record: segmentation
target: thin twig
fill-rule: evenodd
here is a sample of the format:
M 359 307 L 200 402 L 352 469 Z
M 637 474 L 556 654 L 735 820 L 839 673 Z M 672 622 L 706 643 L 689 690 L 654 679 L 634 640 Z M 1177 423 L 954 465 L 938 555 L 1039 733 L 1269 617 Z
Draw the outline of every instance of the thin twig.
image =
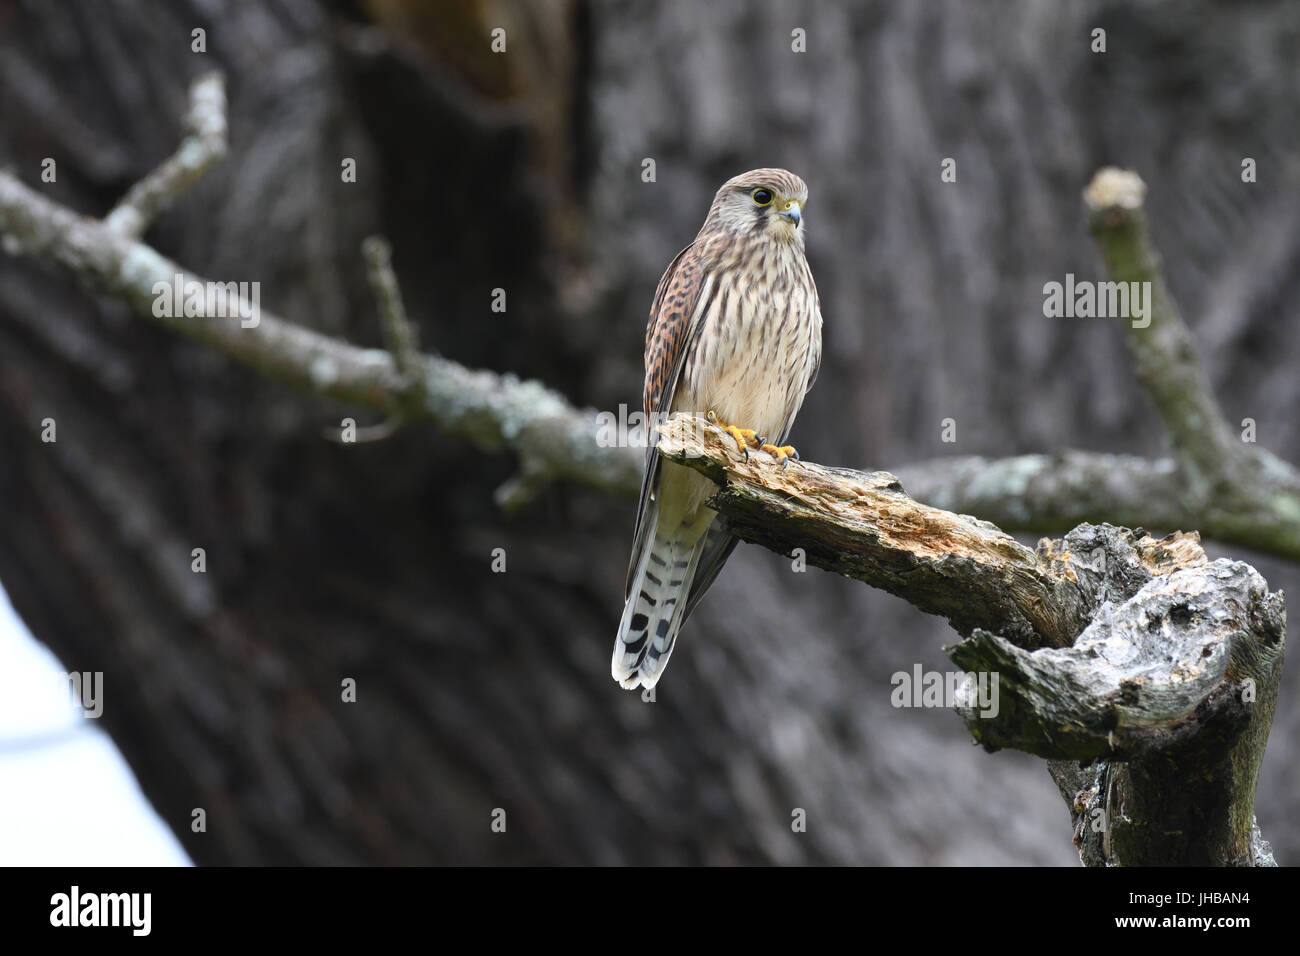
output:
M 184 121 L 185 134 L 176 152 L 132 188 L 103 221 L 106 228 L 132 238 L 139 238 L 159 215 L 171 206 L 179 196 L 194 184 L 213 166 L 224 158 L 227 150 L 226 104 L 224 78 L 220 72 L 212 72 L 199 77 L 192 83 L 189 93 L 189 108 Z
M 394 358 L 399 372 L 418 389 L 421 378 L 422 358 L 419 349 L 418 330 L 408 318 L 391 260 L 391 245 L 382 236 L 371 236 L 363 241 L 362 251 L 367 267 L 367 275 L 376 299 L 386 344 Z

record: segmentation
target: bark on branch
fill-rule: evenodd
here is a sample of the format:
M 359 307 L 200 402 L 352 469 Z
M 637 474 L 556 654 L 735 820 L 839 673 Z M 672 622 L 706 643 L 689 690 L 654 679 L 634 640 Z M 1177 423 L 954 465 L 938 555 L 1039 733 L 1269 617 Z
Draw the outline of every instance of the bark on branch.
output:
M 7 173 L 0 171 L 0 226 L 6 252 L 50 259 L 124 302 L 136 312 L 297 389 L 353 405 L 430 421 L 486 450 L 512 449 L 526 462 L 537 462 L 549 479 L 571 480 L 630 496 L 640 487 L 641 454 L 636 448 L 600 446 L 596 440 L 600 424 L 594 410 L 577 409 L 560 394 L 535 381 L 468 368 L 446 358 L 426 354 L 406 355 L 411 377 L 403 376 L 392 354 L 384 350 L 361 348 L 299 326 L 262 308 L 256 325 L 246 327 L 238 317 L 155 315 L 156 284 L 208 282 L 123 232 L 54 204 Z
M 224 78 L 218 71 L 200 76 L 191 84 L 189 109 L 184 122 L 186 134 L 175 154 L 133 187 L 104 220 L 106 227 L 138 239 L 158 216 L 173 204 L 176 199 L 225 156 L 227 148 L 226 102 Z
M 1079 767 L 1101 763 L 1064 792 L 1076 819 L 1076 842 L 1086 863 L 1127 864 L 1225 865 L 1271 863 L 1253 822 L 1255 785 L 1276 701 L 1285 641 L 1285 603 L 1251 567 L 1236 561 L 1207 562 L 1196 533 L 1174 533 L 1160 539 L 1111 525 L 1080 525 L 1059 540 L 1043 539 L 1035 552 L 985 521 L 917 503 L 888 472 L 862 473 L 808 463 L 783 469 L 761 452 L 742 457 L 726 433 L 700 420 L 678 417 L 660 426 L 659 454 L 704 473 L 720 486 L 710 502 L 739 537 L 787 555 L 800 548 L 810 563 L 881 588 L 949 621 L 964 640 L 945 650 L 963 672 L 998 675 L 998 693 L 992 709 L 969 701 L 959 708 L 975 738 L 991 750 L 1010 746 L 1053 760 L 1058 784 Z M 1088 786 L 1094 776 L 1106 786 Z
M 1167 528 L 1194 527 L 1207 537 L 1300 561 L 1300 470 L 1265 449 L 1242 440 L 1221 412 L 1200 362 L 1194 339 L 1165 280 L 1144 212 L 1145 185 L 1137 174 L 1112 168 L 1101 169 L 1084 192 L 1091 229 L 1113 281 L 1150 283 L 1150 321 L 1121 320 L 1137 378 L 1170 437 L 1174 457 L 1153 459 L 1075 451 L 997 459 L 969 457 L 939 459 L 898 469 L 917 498 L 946 509 L 977 514 L 1012 531 L 1056 532 L 1084 521 Z
M 1177 467 L 1175 500 L 1196 519 L 1188 524 L 1220 540 L 1300 559 L 1300 471 L 1256 444 L 1243 441 L 1222 414 L 1197 355 L 1194 340 L 1165 281 L 1147 223 L 1144 206 L 1145 184 L 1136 173 L 1106 167 L 1098 172 L 1084 193 L 1094 237 L 1114 281 L 1150 283 L 1148 322 L 1124 321 L 1125 337 L 1138 378 L 1166 428 L 1174 448 Z

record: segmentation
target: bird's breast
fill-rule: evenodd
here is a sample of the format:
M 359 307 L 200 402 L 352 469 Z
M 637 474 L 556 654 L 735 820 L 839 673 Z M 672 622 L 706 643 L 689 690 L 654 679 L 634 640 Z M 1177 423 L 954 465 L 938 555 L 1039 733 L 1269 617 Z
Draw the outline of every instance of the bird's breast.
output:
M 702 415 L 713 409 L 723 422 L 754 429 L 772 442 L 780 438 L 782 428 L 794 417 L 808 388 L 820 345 L 821 321 L 815 287 L 801 252 L 776 250 L 757 257 L 750 265 L 721 270 L 715 277 L 708 301 L 701 304 L 700 331 L 683 369 L 683 379 L 673 409 Z

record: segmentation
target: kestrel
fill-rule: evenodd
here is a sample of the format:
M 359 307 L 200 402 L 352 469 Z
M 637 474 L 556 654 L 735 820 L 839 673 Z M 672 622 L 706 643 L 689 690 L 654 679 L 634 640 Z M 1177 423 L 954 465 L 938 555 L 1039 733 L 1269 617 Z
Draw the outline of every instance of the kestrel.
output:
M 784 442 L 820 365 L 822 320 L 818 294 L 805 256 L 802 214 L 808 191 L 801 177 L 782 169 L 757 169 L 732 178 L 718 190 L 700 233 L 671 263 L 656 288 L 646 333 L 644 404 L 648 424 L 680 412 L 703 417 L 723 427 L 746 453 L 758 447 L 784 466 L 798 453 Z M 612 659 L 612 675 L 624 688 L 654 687 L 667 663 L 680 628 L 717 575 L 737 543 L 722 518 L 704 504 L 716 488 L 707 477 L 659 457 L 653 446 L 654 425 L 647 425 L 651 435 L 627 581 L 625 604 Z

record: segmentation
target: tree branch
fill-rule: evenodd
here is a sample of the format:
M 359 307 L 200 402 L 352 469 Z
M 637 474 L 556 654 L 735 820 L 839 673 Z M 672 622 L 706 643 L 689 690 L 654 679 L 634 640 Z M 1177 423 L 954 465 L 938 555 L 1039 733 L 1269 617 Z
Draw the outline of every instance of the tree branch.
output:
M 1075 814 L 1082 858 L 1093 863 L 1220 865 L 1271 862 L 1253 824 L 1254 792 L 1279 686 L 1285 639 L 1285 603 L 1249 565 L 1222 560 L 1209 564 L 1196 534 L 1175 533 L 1160 539 L 1108 525 L 1080 525 L 1060 540 L 1043 539 L 1033 552 L 990 523 L 917 503 L 888 472 L 862 473 L 810 464 L 782 469 L 765 454 L 742 456 L 726 433 L 702 420 L 678 417 L 660 426 L 659 454 L 711 477 L 720 487 L 709 502 L 740 538 L 788 555 L 800 549 L 808 562 L 894 593 L 925 611 L 945 616 L 965 640 L 944 650 L 968 677 L 958 706 L 974 737 L 988 749 L 1015 747 L 1055 761 L 1102 762 L 1106 787 L 1062 789 Z M 978 673 L 998 679 L 992 702 L 973 693 Z M 1057 768 L 1058 781 L 1071 779 L 1068 768 Z
M 366 262 L 368 278 L 376 298 L 386 343 L 398 370 L 408 385 L 419 385 L 420 358 L 417 329 L 408 319 L 397 279 L 391 264 L 391 246 L 383 237 L 371 236 L 363 242 L 362 253 Z
M 1113 281 L 1150 283 L 1150 313 L 1144 320 L 1124 320 L 1124 333 L 1138 379 L 1170 436 L 1175 456 L 1156 460 L 1079 451 L 996 459 L 973 457 L 937 459 L 898 469 L 917 498 L 943 508 L 979 515 L 1011 531 L 1056 532 L 1084 521 L 1167 528 L 1194 527 L 1207 537 L 1300 561 L 1300 471 L 1266 450 L 1242 440 L 1222 415 L 1197 356 L 1195 343 L 1166 284 L 1144 211 L 1145 185 L 1137 174 L 1108 167 L 1099 171 L 1084 193 L 1092 230 Z
M 392 414 L 403 410 L 409 418 L 429 420 L 485 450 L 512 449 L 526 459 L 545 463 L 548 478 L 571 480 L 629 496 L 639 488 L 643 454 L 633 447 L 602 447 L 596 440 L 601 424 L 595 411 L 575 409 L 563 396 L 535 381 L 470 369 L 438 356 L 413 355 L 414 381 L 405 381 L 392 356 L 385 350 L 360 348 L 294 324 L 262 309 L 256 325 L 245 327 L 238 317 L 155 315 L 156 287 L 209 282 L 187 271 L 146 244 L 51 202 L 0 170 L 0 228 L 8 252 L 50 259 L 120 300 L 136 312 L 290 386 L 331 399 Z
M 1075 583 L 1055 574 L 1028 548 L 990 524 L 917 503 L 905 494 L 897 478 L 887 472 L 861 473 L 807 462 L 781 470 L 762 452 L 743 458 L 721 430 L 698 419 L 676 418 L 660 427 L 659 454 L 700 471 L 721 485 L 710 505 L 727 517 L 732 531 L 742 538 L 787 555 L 800 548 L 808 562 L 904 597 L 925 611 L 946 617 L 961 634 L 982 625 L 1006 634 L 1024 646 L 1064 646 L 1073 636 L 1073 608 L 1080 596 Z
M 999 459 L 974 456 L 940 458 L 899 467 L 898 474 L 914 498 L 945 510 L 978 515 L 1009 531 L 1055 533 L 1083 522 L 1107 522 L 1133 527 L 1149 526 L 1163 528 L 1196 527 L 1208 536 L 1216 536 L 1183 501 L 1176 463 L 1169 458 L 1152 460 L 1134 456 L 1068 450 L 1052 454 L 1032 454 Z
M 139 238 L 159 215 L 172 205 L 179 196 L 225 156 L 227 149 L 226 104 L 224 78 L 218 71 L 199 76 L 191 85 L 189 109 L 184 121 L 185 135 L 175 154 L 133 187 L 104 220 L 105 226 L 132 238 Z
M 1121 322 L 1138 379 L 1156 409 L 1188 473 L 1205 483 L 1223 471 L 1225 462 L 1235 458 L 1243 445 L 1229 429 L 1199 362 L 1194 341 L 1165 282 L 1159 256 L 1150 238 L 1144 207 L 1146 185 L 1136 173 L 1108 167 L 1099 171 L 1084 192 L 1090 226 L 1113 280 L 1150 284 L 1149 315 L 1144 319 Z
M 1170 435 L 1178 465 L 1176 499 L 1193 520 L 1185 522 L 1220 540 L 1300 559 L 1300 474 L 1295 467 L 1256 445 L 1241 440 L 1223 416 L 1197 356 L 1194 340 L 1163 277 L 1159 256 L 1150 237 L 1144 208 L 1145 184 L 1136 173 L 1106 167 L 1098 172 L 1084 193 L 1090 225 L 1108 269 L 1115 281 L 1150 283 L 1150 313 L 1146 321 L 1125 322 L 1125 337 L 1140 382 Z

